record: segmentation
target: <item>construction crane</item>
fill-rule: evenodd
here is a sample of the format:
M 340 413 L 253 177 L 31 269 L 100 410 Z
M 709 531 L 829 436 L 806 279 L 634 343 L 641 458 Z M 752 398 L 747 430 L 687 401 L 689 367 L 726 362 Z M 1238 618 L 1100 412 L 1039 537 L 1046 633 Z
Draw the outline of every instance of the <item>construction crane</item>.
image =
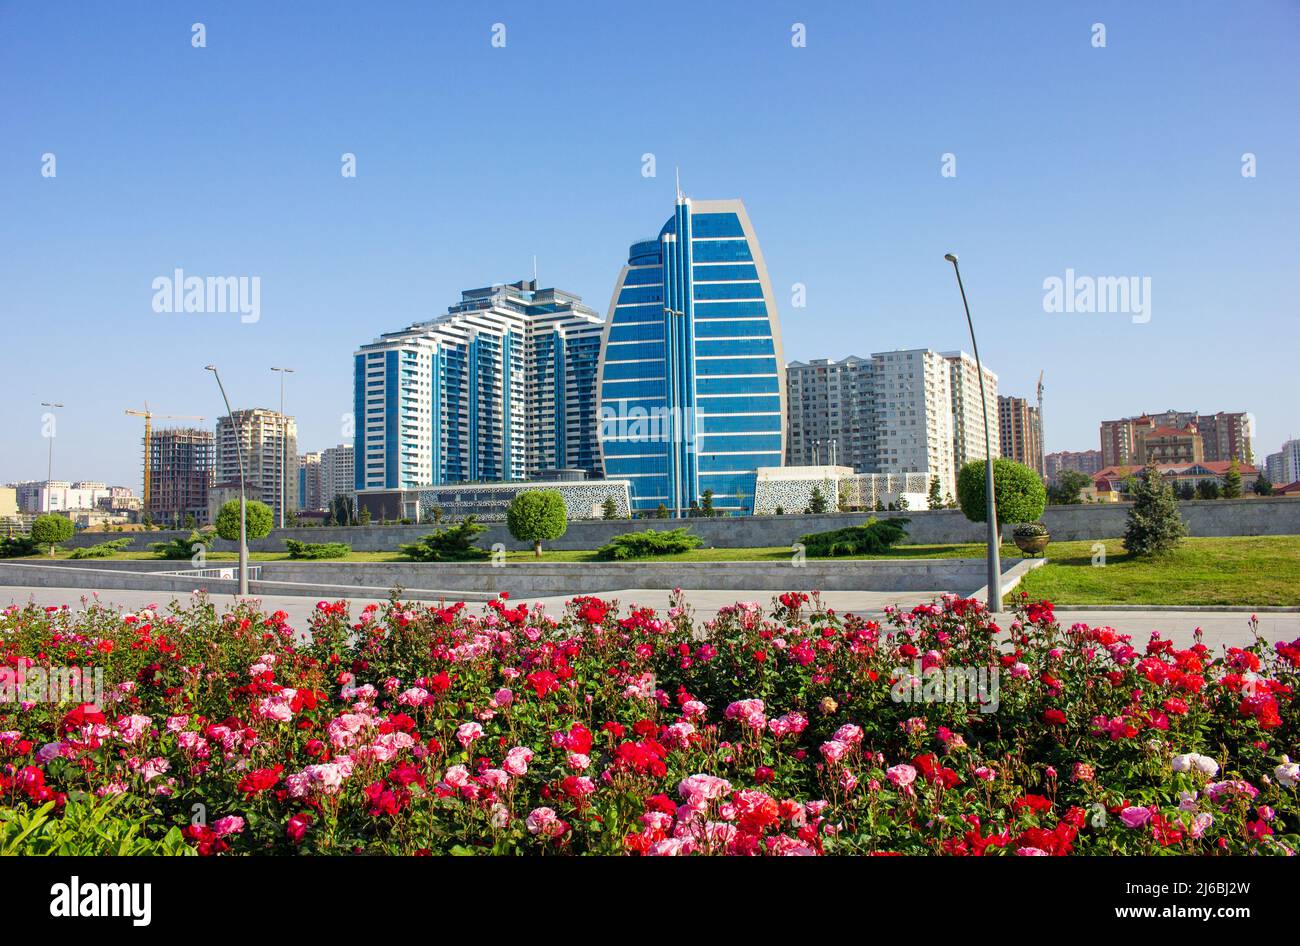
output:
M 1042 477 L 1046 479 L 1045 449 L 1043 419 L 1043 411 L 1044 371 L 1040 370 L 1037 386 L 1038 431 L 1040 467 L 1039 472 Z
M 156 414 L 150 410 L 146 401 L 143 411 L 126 409 L 125 415 L 144 417 L 144 470 L 142 508 L 143 512 L 148 514 L 151 491 L 151 444 L 152 422 L 155 417 L 160 419 L 193 420 L 202 421 L 204 417 L 189 415 L 172 415 Z

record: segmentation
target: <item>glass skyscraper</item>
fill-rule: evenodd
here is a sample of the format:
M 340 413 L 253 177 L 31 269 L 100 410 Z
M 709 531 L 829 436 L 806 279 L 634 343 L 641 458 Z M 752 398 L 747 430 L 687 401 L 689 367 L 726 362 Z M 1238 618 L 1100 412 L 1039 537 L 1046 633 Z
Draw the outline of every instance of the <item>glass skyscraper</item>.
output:
M 674 213 L 655 238 L 634 243 L 616 285 L 602 343 L 599 376 L 600 437 L 605 476 L 630 481 L 633 511 L 652 512 L 662 504 L 672 513 L 685 513 L 711 489 L 714 508 L 735 514 L 752 512 L 757 468 L 784 463 L 785 376 L 775 300 L 767 270 L 745 207 L 740 200 L 695 201 L 678 196 Z
M 395 490 L 453 483 L 524 480 L 555 469 L 580 469 L 599 476 L 600 464 L 595 405 L 596 376 L 602 333 L 601 318 L 575 295 L 555 289 L 540 289 L 535 280 L 464 291 L 445 316 L 385 335 L 359 349 L 354 355 L 354 481 L 356 490 Z

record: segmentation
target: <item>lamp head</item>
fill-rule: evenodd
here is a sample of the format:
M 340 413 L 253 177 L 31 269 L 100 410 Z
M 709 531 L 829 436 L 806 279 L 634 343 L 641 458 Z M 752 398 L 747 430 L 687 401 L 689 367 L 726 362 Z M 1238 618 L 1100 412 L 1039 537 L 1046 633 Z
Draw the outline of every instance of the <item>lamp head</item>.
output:
M 957 255 L 950 253 L 947 254 L 945 254 L 944 259 L 952 263 L 956 264 L 958 261 Z
M 215 365 L 210 364 L 205 366 L 205 370 L 211 371 L 215 372 L 217 369 Z

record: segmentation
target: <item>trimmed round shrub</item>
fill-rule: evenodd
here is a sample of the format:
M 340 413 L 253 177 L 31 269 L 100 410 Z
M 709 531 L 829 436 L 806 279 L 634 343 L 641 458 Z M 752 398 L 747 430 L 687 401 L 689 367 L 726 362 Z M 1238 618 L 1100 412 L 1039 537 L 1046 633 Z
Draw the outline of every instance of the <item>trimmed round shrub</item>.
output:
M 37 516 L 30 530 L 31 539 L 39 546 L 47 547 L 52 557 L 57 544 L 71 539 L 74 532 L 73 522 L 66 517 L 50 514 Z
M 532 542 L 536 556 L 540 557 L 542 542 L 557 539 L 564 535 L 567 528 L 567 514 L 562 496 L 555 490 L 537 490 L 518 493 L 508 506 L 506 515 L 508 531 L 517 541 Z
M 1025 523 L 1037 521 L 1043 513 L 1046 503 L 1046 489 L 1040 477 L 1032 468 L 1009 459 L 999 458 L 994 460 L 994 479 L 997 514 L 1001 523 Z M 976 460 L 963 465 L 958 476 L 958 496 L 960 507 L 968 520 L 975 522 L 986 522 L 985 460 Z
M 274 517 L 270 506 L 259 501 L 249 500 L 246 503 L 246 529 L 247 539 L 252 540 L 267 536 L 273 527 Z M 224 539 L 237 542 L 240 537 L 240 499 L 232 499 L 223 504 L 216 520 L 215 526 L 217 534 Z

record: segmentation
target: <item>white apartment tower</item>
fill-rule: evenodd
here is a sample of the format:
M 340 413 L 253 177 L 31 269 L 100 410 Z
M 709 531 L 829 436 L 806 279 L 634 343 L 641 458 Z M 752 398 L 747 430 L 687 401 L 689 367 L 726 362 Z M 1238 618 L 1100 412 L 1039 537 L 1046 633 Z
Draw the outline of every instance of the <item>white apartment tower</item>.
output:
M 983 373 L 984 402 L 982 411 L 980 397 L 980 373 L 974 357 L 960 350 L 942 354 L 949 363 L 953 436 L 953 463 L 955 472 L 971 461 L 1000 456 L 998 397 L 998 376 L 985 367 Z M 985 410 L 987 410 L 988 428 L 992 442 L 991 446 L 985 441 Z
M 941 494 L 955 496 L 953 409 L 951 370 L 948 359 L 935 351 L 919 349 L 873 354 L 875 418 L 877 450 L 877 473 L 927 472 L 939 477 Z

